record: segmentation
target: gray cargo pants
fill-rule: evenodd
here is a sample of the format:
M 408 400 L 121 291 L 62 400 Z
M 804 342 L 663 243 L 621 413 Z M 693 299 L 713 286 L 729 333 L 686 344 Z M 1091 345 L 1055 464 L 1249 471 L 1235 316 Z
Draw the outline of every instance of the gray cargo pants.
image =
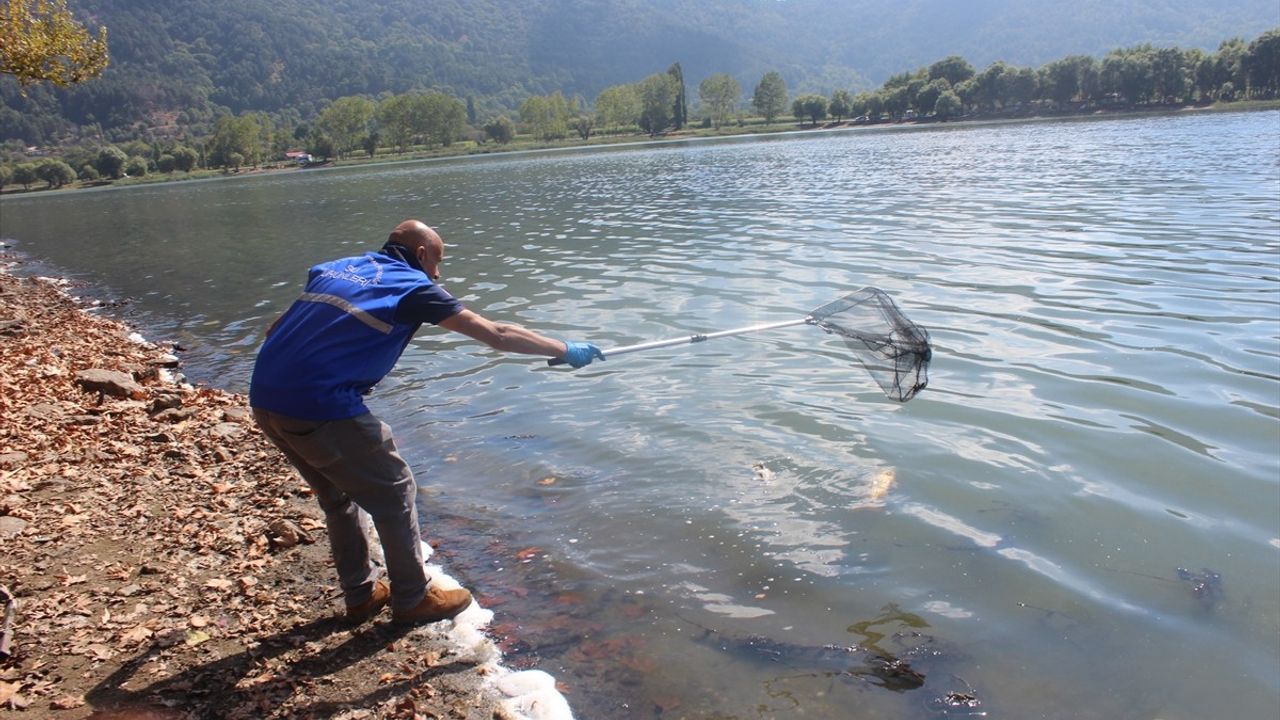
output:
M 424 570 L 415 500 L 417 488 L 411 471 L 397 450 L 389 427 L 370 413 L 348 419 L 325 421 L 304 420 L 254 407 L 253 416 L 267 437 L 279 448 L 313 490 L 325 514 L 332 555 L 347 605 L 354 606 L 368 601 L 378 574 L 370 555 L 361 508 L 371 517 L 380 539 L 391 585 L 393 610 L 414 608 L 423 598 L 429 581 Z

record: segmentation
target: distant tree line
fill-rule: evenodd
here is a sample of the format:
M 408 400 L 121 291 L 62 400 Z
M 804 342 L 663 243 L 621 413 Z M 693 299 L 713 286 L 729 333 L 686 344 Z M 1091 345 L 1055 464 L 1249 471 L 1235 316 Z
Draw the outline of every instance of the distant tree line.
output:
M 0 152 L 0 185 L 60 187 L 77 179 L 90 182 L 156 173 L 186 172 L 199 168 L 236 170 L 283 160 L 286 150 L 302 150 L 324 159 L 450 146 L 457 141 L 508 143 L 523 135 L 537 142 L 553 142 L 572 137 L 587 141 L 593 134 L 658 133 L 679 130 L 691 123 L 683 70 L 678 63 L 635 82 L 605 87 L 592 102 L 558 92 L 524 97 L 515 119 L 499 112 L 481 120 L 473 100 L 438 92 L 346 96 L 322 105 L 309 116 L 294 107 L 272 113 L 219 111 L 209 118 L 171 118 L 178 131 L 165 136 L 159 128 L 136 128 L 139 138 L 111 144 L 95 124 L 85 128 L 86 141 L 60 150 L 61 157 L 25 158 L 22 146 L 9 140 Z M 1280 97 L 1280 31 L 1278 27 L 1247 43 L 1241 39 L 1225 40 L 1214 53 L 1140 45 L 1111 51 L 1100 59 L 1076 54 L 1033 69 L 996 62 L 979 71 L 961 56 L 951 56 L 913 71 L 896 74 L 875 90 L 836 89 L 831 95 L 803 94 L 791 98 L 780 72 L 765 72 L 746 98 L 739 81 L 724 72 L 710 75 L 698 85 L 696 114 L 705 127 L 718 129 L 731 122 L 777 122 L 789 112 L 799 123 L 816 125 L 825 120 L 865 122 L 912 119 L 948 120 L 964 116 L 1078 111 Z
M 1239 38 L 1223 42 L 1214 54 L 1196 49 L 1158 48 L 1148 44 L 1113 50 L 1101 59 L 1080 55 L 1070 56 L 1036 68 L 1018 67 L 997 61 L 980 72 L 961 56 L 951 56 L 914 71 L 893 75 L 879 89 L 853 94 L 837 89 L 830 98 L 808 94 L 792 100 L 792 113 L 798 120 L 816 123 L 832 115 L 838 120 L 851 115 L 868 120 L 932 117 L 941 121 L 971 114 L 988 114 L 1035 109 L 1066 111 L 1099 108 L 1132 108 L 1155 105 L 1182 105 L 1199 102 L 1273 98 L 1280 94 L 1280 29 L 1272 29 L 1248 44 Z

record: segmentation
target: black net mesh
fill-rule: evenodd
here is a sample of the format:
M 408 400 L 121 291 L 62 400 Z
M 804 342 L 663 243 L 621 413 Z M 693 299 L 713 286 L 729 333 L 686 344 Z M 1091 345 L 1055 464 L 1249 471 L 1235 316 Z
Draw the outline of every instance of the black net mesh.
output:
M 840 336 L 854 353 L 860 363 L 871 375 L 891 399 L 905 403 L 926 387 L 928 365 L 931 359 L 931 350 L 927 331 L 910 321 L 887 294 L 876 288 L 867 287 L 818 308 L 810 314 L 809 321 L 827 331 Z

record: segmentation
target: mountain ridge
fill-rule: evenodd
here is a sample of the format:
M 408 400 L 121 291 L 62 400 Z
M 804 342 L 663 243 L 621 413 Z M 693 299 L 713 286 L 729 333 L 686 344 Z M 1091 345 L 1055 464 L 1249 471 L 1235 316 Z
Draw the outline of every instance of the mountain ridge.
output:
M 71 6 L 87 25 L 109 28 L 112 63 L 103 77 L 70 89 L 34 88 L 24 97 L 9 78 L 0 81 L 0 135 L 39 143 L 80 124 L 120 129 L 171 115 L 190 125 L 209 120 L 219 109 L 295 113 L 300 121 L 312 116 L 327 102 L 342 96 L 434 90 L 474 99 L 481 117 L 515 108 L 529 95 L 558 91 L 590 101 L 606 86 L 638 80 L 680 61 L 690 89 L 711 73 L 724 72 L 737 78 L 747 94 L 765 71 L 779 70 L 793 93 L 869 89 L 896 73 L 913 70 L 950 55 L 961 55 L 979 68 L 997 60 L 1035 66 L 1073 53 L 1100 56 L 1111 49 L 1140 43 L 1210 50 L 1232 36 L 1251 38 L 1280 23 L 1280 8 L 1271 0 L 1237 0 L 1212 4 L 1191 0 L 1077 0 L 1069 4 L 1047 0 L 841 0 L 431 0 L 383 0 L 375 4 L 341 0 L 277 0 L 269 4 L 244 0 L 79 0 Z

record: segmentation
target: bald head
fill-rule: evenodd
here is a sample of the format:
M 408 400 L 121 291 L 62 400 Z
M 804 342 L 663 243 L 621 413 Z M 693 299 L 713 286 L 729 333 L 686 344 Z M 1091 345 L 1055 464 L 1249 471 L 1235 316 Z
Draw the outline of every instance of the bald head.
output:
M 414 255 L 427 273 L 433 279 L 439 279 L 438 267 L 444 256 L 444 242 L 436 231 L 421 221 L 410 219 L 402 222 L 395 227 L 388 237 L 388 242 L 403 246 Z
M 420 247 L 429 248 L 436 246 L 443 247 L 443 242 L 439 235 L 430 227 L 420 221 L 411 219 L 402 222 L 395 227 L 389 236 L 388 241 L 398 244 L 415 251 Z

